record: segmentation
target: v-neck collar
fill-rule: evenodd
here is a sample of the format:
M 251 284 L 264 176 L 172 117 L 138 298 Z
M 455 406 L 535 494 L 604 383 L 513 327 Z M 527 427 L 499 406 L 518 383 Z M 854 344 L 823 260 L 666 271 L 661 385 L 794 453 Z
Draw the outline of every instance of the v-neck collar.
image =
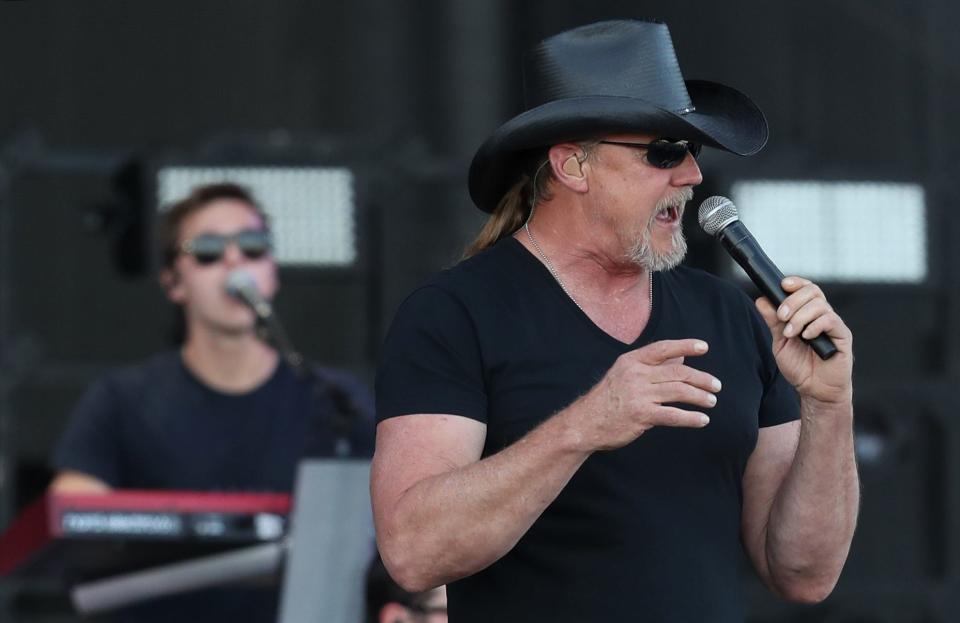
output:
M 513 236 L 503 240 L 516 252 L 523 257 L 523 261 L 535 271 L 537 279 L 546 280 L 550 289 L 556 297 L 560 298 L 565 309 L 570 313 L 574 314 L 594 332 L 621 350 L 631 350 L 646 344 L 656 328 L 662 308 L 662 284 L 661 275 L 657 272 L 652 273 L 653 305 L 647 322 L 640 334 L 632 343 L 624 342 L 613 336 L 597 325 L 574 301 L 563 289 L 553 275 L 542 261 Z

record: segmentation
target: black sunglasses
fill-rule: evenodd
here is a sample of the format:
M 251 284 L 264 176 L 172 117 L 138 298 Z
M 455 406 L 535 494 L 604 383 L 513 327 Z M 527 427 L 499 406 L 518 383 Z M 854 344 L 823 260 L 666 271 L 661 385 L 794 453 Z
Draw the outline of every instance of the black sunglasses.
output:
M 214 263 L 222 259 L 226 251 L 227 245 L 233 242 L 247 259 L 253 260 L 261 258 L 268 254 L 272 248 L 272 241 L 269 232 L 262 230 L 244 230 L 230 235 L 215 234 L 209 233 L 200 235 L 183 243 L 180 250 L 185 253 L 193 256 L 198 264 L 207 265 Z
M 646 157 L 647 162 L 658 169 L 669 169 L 680 165 L 684 160 L 688 152 L 696 159 L 702 149 L 700 144 L 683 140 L 673 141 L 666 139 L 658 139 L 649 144 L 604 140 L 599 141 L 600 143 L 624 146 L 635 148 L 643 148 L 647 150 Z

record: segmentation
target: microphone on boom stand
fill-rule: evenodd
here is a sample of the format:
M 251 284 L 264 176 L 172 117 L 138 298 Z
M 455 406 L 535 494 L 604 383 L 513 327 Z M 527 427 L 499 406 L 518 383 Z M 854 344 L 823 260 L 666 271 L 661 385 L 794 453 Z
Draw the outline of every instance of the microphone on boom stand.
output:
M 244 269 L 235 269 L 228 274 L 224 287 L 227 293 L 246 305 L 256 314 L 258 323 L 265 331 L 268 337 L 299 378 L 310 380 L 318 396 L 327 398 L 334 404 L 335 412 L 330 420 L 330 424 L 336 437 L 335 454 L 342 457 L 348 456 L 351 452 L 350 433 L 354 419 L 358 417 L 358 410 L 348 394 L 311 365 L 306 364 L 303 358 L 292 345 L 279 319 L 273 310 L 272 304 L 261 293 L 253 277 Z

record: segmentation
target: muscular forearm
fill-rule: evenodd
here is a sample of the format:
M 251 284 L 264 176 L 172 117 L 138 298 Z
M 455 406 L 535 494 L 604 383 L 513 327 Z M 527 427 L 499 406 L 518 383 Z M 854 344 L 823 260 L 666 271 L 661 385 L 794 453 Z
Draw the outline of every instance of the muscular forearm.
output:
M 421 591 L 472 574 L 490 565 L 509 551 L 557 496 L 590 453 L 583 449 L 579 434 L 571 423 L 584 408 L 582 399 L 549 419 L 517 442 L 498 453 L 475 463 L 422 480 L 403 493 L 378 524 L 378 543 L 386 562 L 395 578 L 409 590 Z
M 659 341 L 620 356 L 603 378 L 588 393 L 507 448 L 483 460 L 478 460 L 485 432 L 444 421 L 444 414 L 422 414 L 380 422 L 371 480 L 379 549 L 392 576 L 408 589 L 418 591 L 455 580 L 484 569 L 510 551 L 557 496 L 592 452 L 624 447 L 654 426 L 701 428 L 710 420 L 702 413 L 667 405 L 680 402 L 698 408 L 713 407 L 721 383 L 710 374 L 682 364 L 683 358 L 703 355 L 709 346 L 698 339 Z
M 800 437 L 793 463 L 773 503 L 766 533 L 765 548 L 769 579 L 774 588 L 786 597 L 805 602 L 821 601 L 831 591 L 845 562 L 855 527 L 859 503 L 859 485 L 854 455 L 852 404 L 848 401 L 826 404 L 807 398 L 801 400 L 801 422 Z

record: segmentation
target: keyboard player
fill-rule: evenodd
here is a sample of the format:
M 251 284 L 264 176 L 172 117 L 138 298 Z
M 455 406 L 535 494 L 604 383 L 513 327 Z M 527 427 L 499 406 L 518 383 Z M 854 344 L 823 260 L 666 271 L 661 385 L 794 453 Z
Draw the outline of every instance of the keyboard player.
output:
M 297 463 L 302 455 L 331 456 L 338 442 L 332 415 L 348 413 L 351 425 L 344 435 L 351 456 L 368 457 L 373 450 L 372 399 L 368 389 L 344 371 L 314 366 L 320 385 L 298 375 L 271 346 L 258 337 L 253 311 L 226 293 L 225 282 L 230 273 L 240 268 L 251 276 L 263 297 L 271 299 L 279 286 L 272 250 L 268 218 L 253 196 L 242 186 L 225 183 L 199 187 L 165 211 L 159 230 L 159 245 L 164 257 L 159 280 L 168 298 L 182 309 L 186 328 L 183 346 L 107 376 L 90 387 L 75 408 L 53 459 L 56 474 L 50 489 L 57 492 L 106 492 L 113 488 L 224 491 L 292 491 Z M 186 603 L 188 620 L 274 620 L 276 603 L 257 599 L 247 604 L 240 592 L 230 590 L 231 605 L 214 598 L 215 609 L 198 611 L 206 597 L 171 600 Z M 172 620 L 173 613 L 157 614 L 159 603 L 128 620 Z

